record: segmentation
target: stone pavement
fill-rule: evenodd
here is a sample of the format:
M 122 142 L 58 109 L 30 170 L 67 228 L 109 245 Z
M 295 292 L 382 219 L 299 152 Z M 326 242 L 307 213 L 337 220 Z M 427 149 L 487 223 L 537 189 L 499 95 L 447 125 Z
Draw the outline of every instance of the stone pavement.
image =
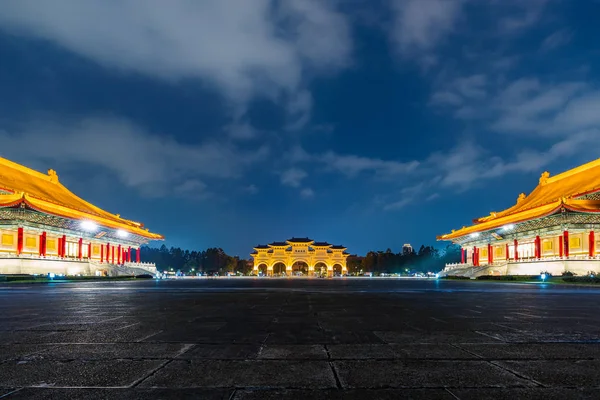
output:
M 378 279 L 275 279 L 271 278 L 219 279 L 30 285 L 22 284 L 0 285 L 0 398 L 15 399 L 110 399 L 141 398 L 264 399 L 364 399 L 567 399 L 597 399 L 600 387 L 600 289 L 503 283 Z

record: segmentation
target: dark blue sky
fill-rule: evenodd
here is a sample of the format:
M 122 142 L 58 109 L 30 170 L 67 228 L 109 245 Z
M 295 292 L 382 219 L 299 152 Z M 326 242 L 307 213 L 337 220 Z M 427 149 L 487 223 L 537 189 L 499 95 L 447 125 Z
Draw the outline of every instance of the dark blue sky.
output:
M 435 236 L 468 224 L 473 218 L 512 206 L 520 192 L 532 191 L 544 169 L 554 174 L 599 157 L 600 121 L 598 1 L 536 0 L 293 0 L 169 1 L 82 2 L 75 0 L 6 0 L 0 13 L 0 155 L 40 170 L 57 169 L 62 182 L 79 195 L 105 209 L 139 221 L 167 238 L 166 244 L 196 249 L 218 246 L 245 257 L 254 245 L 301 235 L 348 246 L 350 252 L 362 254 L 372 249 L 400 250 L 403 243 L 435 244 Z

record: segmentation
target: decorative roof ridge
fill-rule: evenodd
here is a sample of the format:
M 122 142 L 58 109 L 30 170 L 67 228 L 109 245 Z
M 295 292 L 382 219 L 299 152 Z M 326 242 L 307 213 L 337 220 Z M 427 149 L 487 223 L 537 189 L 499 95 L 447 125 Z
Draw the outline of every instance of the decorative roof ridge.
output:
M 54 170 L 50 169 L 47 174 L 38 171 L 20 164 L 14 162 L 0 156 L 0 164 L 20 171 L 47 181 L 53 183 L 58 183 L 58 176 Z
M 543 183 L 547 184 L 556 182 L 574 175 L 585 171 L 591 168 L 600 166 L 600 158 L 596 159 L 587 163 L 571 169 L 563 172 L 554 176 L 550 177 L 548 172 L 542 173 L 542 177 L 546 174 L 548 174 L 547 180 Z

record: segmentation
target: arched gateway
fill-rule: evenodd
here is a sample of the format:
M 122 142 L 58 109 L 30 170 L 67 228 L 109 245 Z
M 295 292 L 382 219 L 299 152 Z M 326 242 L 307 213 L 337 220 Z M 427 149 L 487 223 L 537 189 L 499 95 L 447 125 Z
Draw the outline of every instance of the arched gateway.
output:
M 281 264 L 285 265 L 285 275 L 289 276 L 296 275 L 306 275 L 311 276 L 322 275 L 333 276 L 335 267 L 337 272 L 343 275 L 347 273 L 346 261 L 348 254 L 345 246 L 337 246 L 324 242 L 316 242 L 308 238 L 293 238 L 283 242 L 274 242 L 268 245 L 260 245 L 256 246 L 251 254 L 254 260 L 254 273 L 259 274 L 259 266 L 267 265 L 267 276 L 274 276 L 274 267 Z

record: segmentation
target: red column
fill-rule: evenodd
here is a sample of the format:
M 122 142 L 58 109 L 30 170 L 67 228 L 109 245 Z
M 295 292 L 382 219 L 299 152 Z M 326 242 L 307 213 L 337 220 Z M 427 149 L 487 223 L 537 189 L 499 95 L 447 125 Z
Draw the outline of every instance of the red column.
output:
M 514 239 L 514 260 L 517 261 L 518 259 L 518 243 L 517 239 Z
M 138 248 L 136 251 L 136 262 L 138 263 L 142 262 L 140 261 L 141 259 L 141 248 Z
M 505 256 L 506 260 L 509 260 L 509 245 L 510 244 L 506 243 L 505 248 Z
M 81 259 L 82 259 L 82 257 L 83 241 L 81 237 L 78 242 L 78 258 Z
M 540 239 L 540 237 L 536 235 L 534 245 L 535 243 L 535 258 L 537 259 L 541 258 Z
M 101 244 L 100 247 L 100 263 L 103 263 L 104 259 L 104 245 Z
M 88 259 L 91 259 L 92 257 L 92 243 L 90 243 L 92 242 L 88 243 Z
M 121 264 L 121 245 L 119 244 L 117 248 L 117 264 Z
M 488 244 L 488 265 L 491 265 L 493 262 L 493 248 L 491 244 Z
M 41 257 L 43 254 L 43 234 L 40 234 L 39 237 L 39 256 Z
M 17 254 L 19 255 L 22 253 L 23 249 L 23 228 L 21 227 L 18 228 L 17 241 Z
M 42 243 L 42 256 L 44 256 L 45 257 L 47 253 L 47 234 L 48 233 L 44 232 L 42 234 L 43 245 Z
M 111 263 L 114 264 L 115 262 L 115 246 L 113 245 L 111 249 Z
M 473 266 L 477 266 L 477 247 L 475 246 L 473 247 L 472 262 Z
M 464 264 L 465 262 L 465 249 L 461 248 L 461 264 Z M 138 250 L 135 252 L 139 252 L 139 248 Z
M 131 247 L 128 247 L 127 254 L 127 261 L 130 262 L 131 262 Z
M 589 250 L 589 255 L 590 257 L 594 257 L 595 255 L 595 235 L 593 229 L 589 234 L 589 246 L 588 244 Z
M 561 257 L 562 258 L 564 253 L 563 244 L 563 239 L 562 235 L 560 236 L 559 237 L 559 257 Z
M 62 238 L 59 237 L 57 241 L 58 245 L 57 252 L 58 257 L 62 257 L 61 253 L 62 249 Z
M 61 243 L 62 243 L 62 257 L 65 257 L 66 255 L 66 235 L 63 235 Z
M 568 258 L 569 256 L 569 235 L 568 231 L 565 230 L 563 234 L 564 246 L 563 244 L 564 252 L 564 256 Z

